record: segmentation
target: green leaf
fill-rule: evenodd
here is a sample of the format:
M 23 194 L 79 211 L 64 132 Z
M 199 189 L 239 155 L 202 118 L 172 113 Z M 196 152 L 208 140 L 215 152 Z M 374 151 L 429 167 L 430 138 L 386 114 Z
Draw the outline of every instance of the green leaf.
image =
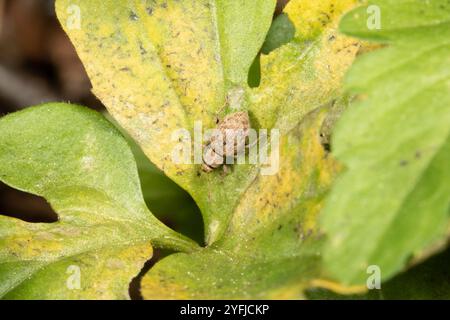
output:
M 450 86 L 450 4 L 445 0 L 427 1 L 381 1 L 370 1 L 370 5 L 377 5 L 381 11 L 381 30 L 368 30 L 366 24 L 368 16 L 367 6 L 356 9 L 344 17 L 341 24 L 342 31 L 350 35 L 389 44 L 387 48 L 366 54 L 357 60 L 347 77 L 346 86 L 351 93 L 358 93 L 360 97 L 344 115 L 336 128 L 332 145 L 334 156 L 347 167 L 334 186 L 323 213 L 323 227 L 329 238 L 325 251 L 325 261 L 329 276 L 345 284 L 364 284 L 367 277 L 366 268 L 370 265 L 380 266 L 383 280 L 389 279 L 404 268 L 410 259 L 415 259 L 428 255 L 444 245 L 450 230 L 449 208 L 450 202 Z
M 382 299 L 395 299 L 412 300 L 410 299 L 446 300 L 450 300 L 450 275 L 448 267 L 450 263 L 450 250 L 434 256 L 409 270 L 396 276 L 383 285 L 378 295 L 375 289 L 372 295 Z
M 152 245 L 167 247 L 179 250 L 193 250 L 196 245 L 166 227 L 148 211 L 142 196 L 134 158 L 126 141 L 114 127 L 100 115 L 83 107 L 63 104 L 50 104 L 32 108 L 0 118 L 0 180 L 12 187 L 44 197 L 59 215 L 59 222 L 33 224 L 0 215 L 0 297 L 6 298 L 49 299 L 128 299 L 128 286 L 132 278 L 137 275 L 145 262 L 152 255 Z M 68 286 L 68 281 L 77 275 L 79 270 L 81 288 Z
M 307 291 L 307 297 L 310 299 L 342 299 L 399 300 L 446 300 L 450 299 L 450 275 L 448 266 L 450 262 L 450 249 L 431 258 L 396 276 L 385 283 L 383 283 L 380 289 L 374 289 L 365 294 L 353 295 L 339 295 L 331 291 L 316 288 Z
M 280 47 L 285 44 L 289 43 L 295 36 L 295 27 L 286 14 L 280 14 L 273 22 L 269 30 L 268 34 L 261 50 L 262 54 L 268 54 L 272 51 Z
M 93 84 L 93 90 L 120 124 L 136 140 L 150 160 L 168 176 L 190 193 L 201 209 L 205 224 L 206 242 L 211 244 L 220 239 L 226 230 L 239 199 L 260 173 L 257 165 L 236 165 L 231 174 L 224 176 L 218 171 L 209 174 L 201 173 L 200 164 L 175 164 L 171 154 L 179 142 L 170 138 L 177 129 L 186 129 L 193 135 L 194 121 L 201 121 L 204 130 L 215 127 L 216 116 L 236 110 L 249 110 L 253 128 L 271 129 L 276 126 L 285 134 L 296 126 L 308 112 L 322 106 L 340 95 L 341 78 L 352 61 L 359 47 L 359 42 L 337 35 L 336 24 L 343 11 L 351 7 L 356 1 L 325 1 L 319 4 L 315 1 L 293 1 L 285 11 L 297 28 L 296 37 L 292 42 L 274 51 L 262 61 L 263 78 L 260 88 L 250 89 L 247 84 L 249 69 L 261 47 L 271 23 L 275 4 L 274 0 L 242 1 L 215 0 L 143 1 L 57 0 L 56 6 L 59 19 L 77 49 Z M 72 28 L 70 24 L 74 17 L 68 9 L 75 6 L 81 10 L 81 29 Z M 324 11 L 330 19 L 317 25 L 314 21 Z
M 125 138 L 130 146 L 136 161 L 141 186 L 144 199 L 147 206 L 154 215 L 162 222 L 186 236 L 194 240 L 198 243 L 203 243 L 203 223 L 200 211 L 195 202 L 186 191 L 181 188 L 154 165 L 150 162 L 141 149 L 131 137 L 105 112 L 105 117 L 116 126 Z
M 199 243 L 203 243 L 203 223 L 200 211 L 194 201 L 187 192 L 182 189 L 172 181 L 153 165 L 137 146 L 133 144 L 132 149 L 136 159 L 144 199 L 148 207 L 155 216 L 167 225 Z

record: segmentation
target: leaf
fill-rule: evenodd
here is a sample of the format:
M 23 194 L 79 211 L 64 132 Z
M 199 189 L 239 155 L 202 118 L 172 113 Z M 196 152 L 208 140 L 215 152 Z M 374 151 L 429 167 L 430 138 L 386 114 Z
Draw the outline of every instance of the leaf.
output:
M 267 55 L 261 55 L 262 80 L 260 86 L 252 91 L 250 109 L 261 128 L 278 128 L 283 132 L 288 132 L 298 124 L 310 111 L 320 107 L 341 96 L 342 78 L 353 60 L 361 45 L 359 41 L 338 34 L 337 25 L 342 14 L 354 6 L 358 2 L 353 0 L 335 1 L 331 0 L 323 1 L 303 1 L 295 0 L 289 2 L 284 12 L 296 28 L 296 33 L 293 40 Z
M 187 192 L 182 189 L 167 177 L 149 161 L 143 153 L 137 147 L 132 149 L 136 159 L 144 199 L 148 207 L 155 216 L 167 225 L 199 243 L 203 243 L 203 223 L 200 211 L 194 201 Z
M 205 224 L 206 242 L 211 244 L 222 238 L 242 194 L 258 175 L 260 167 L 253 165 L 234 166 L 232 173 L 224 177 L 219 171 L 209 174 L 201 173 L 200 164 L 175 164 L 172 159 L 172 152 L 180 144 L 171 138 L 175 130 L 186 129 L 193 135 L 194 121 L 201 121 L 203 129 L 215 128 L 215 118 L 236 110 L 249 110 L 253 128 L 273 129 L 276 125 L 284 134 L 297 125 L 307 113 L 338 97 L 342 76 L 352 61 L 359 46 L 358 42 L 336 35 L 337 18 L 357 1 L 327 1 L 319 5 L 314 1 L 292 1 L 286 12 L 298 29 L 304 21 L 308 22 L 306 30 L 298 31 L 295 40 L 270 54 L 263 62 L 263 80 L 260 88 L 253 90 L 247 87 L 248 71 L 263 43 L 272 19 L 275 1 L 271 0 L 246 1 L 202 0 L 165 1 L 161 0 L 136 1 L 58 0 L 56 6 L 59 19 L 77 49 L 93 84 L 93 90 L 116 120 L 130 133 L 153 163 L 192 195 L 202 212 Z M 77 5 L 81 13 L 81 29 L 73 29 L 69 22 L 75 17 L 66 10 Z M 330 19 L 317 26 L 311 21 L 322 11 L 331 12 Z M 305 4 L 312 9 L 305 15 L 301 9 Z
M 426 300 L 446 300 L 450 299 L 450 276 L 448 268 L 450 260 L 450 251 L 448 250 L 433 257 L 407 271 L 396 276 L 383 285 L 381 293 L 378 296 L 383 299 L 399 299 L 408 300 L 417 299 Z
M 285 44 L 289 43 L 294 38 L 295 34 L 295 27 L 286 14 L 281 14 L 275 18 L 268 32 L 268 34 L 261 50 L 262 54 L 268 54 L 272 51 L 280 47 Z
M 409 260 L 431 254 L 438 248 L 444 246 L 450 230 L 449 208 L 450 200 L 450 124 L 450 6 L 448 1 L 380 1 L 370 1 L 381 9 L 382 29 L 371 31 L 367 29 L 367 6 L 356 9 L 344 17 L 341 24 L 342 32 L 366 39 L 389 44 L 387 48 L 363 55 L 355 63 L 347 77 L 346 86 L 349 91 L 361 96 L 345 114 L 335 129 L 332 147 L 334 156 L 344 164 L 346 169 L 334 186 L 323 213 L 323 227 L 329 238 L 325 251 L 325 262 L 329 276 L 345 284 L 364 284 L 367 277 L 366 268 L 370 265 L 380 266 L 383 280 L 387 280 L 404 268 Z
M 229 227 L 223 239 L 209 247 L 193 254 L 174 254 L 157 263 L 144 277 L 141 286 L 142 294 L 145 299 L 265 299 L 298 298 L 302 297 L 302 292 L 320 271 L 320 257 L 321 235 L 316 226 L 316 217 L 322 205 L 322 200 L 338 168 L 332 158 L 328 158 L 321 144 L 319 131 L 326 114 L 325 109 L 311 115 L 299 126 L 283 137 L 280 143 L 280 169 L 277 174 L 269 176 L 259 176 L 244 194 L 234 214 Z
M 186 236 L 194 240 L 198 243 L 203 243 L 203 234 L 201 214 L 197 206 L 189 194 L 166 176 L 153 164 L 148 159 L 140 148 L 128 134 L 105 112 L 105 117 L 116 126 L 125 138 L 130 146 L 136 161 L 141 186 L 144 199 L 147 206 L 154 215 L 162 222 Z
M 237 298 L 282 297 L 297 298 L 302 296 L 302 292 L 320 272 L 320 235 L 315 227 L 315 220 L 328 186 L 337 170 L 332 159 L 327 158 L 319 136 L 324 119 L 328 117 L 325 111 L 314 112 L 300 128 L 298 124 L 310 111 L 331 103 L 340 96 L 340 80 L 359 48 L 359 44 L 339 36 L 334 30 L 341 13 L 352 6 L 352 1 L 338 6 L 333 19 L 322 25 L 323 30 L 315 30 L 314 36 L 296 37 L 294 45 L 289 49 L 294 56 L 284 56 L 285 45 L 268 55 L 277 65 L 265 65 L 268 78 L 274 79 L 274 88 L 286 90 L 286 97 L 272 96 L 258 88 L 251 92 L 255 116 L 257 108 L 271 107 L 274 101 L 277 107 L 286 104 L 285 120 L 293 114 L 297 117 L 279 129 L 282 133 L 281 167 L 279 172 L 272 176 L 259 175 L 258 168 L 248 168 L 244 166 L 235 166 L 232 173 L 226 177 L 213 174 L 200 177 L 198 188 L 204 188 L 208 201 L 203 203 L 194 195 L 201 208 L 209 208 L 217 220 L 219 214 L 230 214 L 230 223 L 224 237 L 208 238 L 210 246 L 195 254 L 174 254 L 157 263 L 145 277 L 142 284 L 142 292 L 145 298 Z M 300 22 L 312 18 L 298 15 L 301 10 L 295 10 L 306 2 L 292 1 L 286 9 L 292 21 Z M 290 77 L 302 91 L 297 94 L 289 82 L 281 82 L 276 70 L 284 70 L 288 66 L 293 67 Z M 216 219 L 205 225 L 210 227 L 209 236 L 224 228 Z M 318 101 L 310 105 L 303 104 L 303 96 L 312 99 L 315 94 Z M 263 105 L 257 100 L 263 93 L 267 103 Z M 320 8 L 309 14 L 316 14 L 323 9 L 322 5 L 315 2 Z M 304 48 L 307 43 L 309 50 L 305 52 L 293 50 Z M 334 1 L 329 1 L 328 9 L 333 10 Z M 327 67 L 319 62 L 325 56 Z M 274 128 L 274 122 L 265 128 Z M 299 103 L 302 107 L 300 111 L 296 111 Z M 307 84 L 304 89 L 297 84 Z M 289 59 L 298 56 L 305 59 Z M 268 84 L 263 89 L 270 90 Z M 256 117 L 255 124 L 261 119 Z
M 243 96 L 242 87 L 246 85 L 248 70 L 264 40 L 265 34 L 270 25 L 275 4 L 275 0 L 241 1 L 209 0 L 158 1 L 83 1 L 61 0 L 56 3 L 57 15 L 75 45 L 93 84 L 93 91 L 102 101 L 114 117 L 135 139 L 149 158 L 172 179 L 192 194 L 201 208 L 207 225 L 221 225 L 230 210 L 225 203 L 235 204 L 236 199 L 227 192 L 219 193 L 210 200 L 208 189 L 221 181 L 220 177 L 197 177 L 200 166 L 175 164 L 172 160 L 172 152 L 179 142 L 170 138 L 177 129 L 192 130 L 196 120 L 201 121 L 204 128 L 214 127 L 216 113 L 223 107 L 227 95 Z M 67 9 L 77 5 L 81 13 L 81 29 L 71 29 L 68 23 L 72 17 Z M 246 174 L 236 175 L 226 185 L 236 185 Z M 209 235 L 212 241 L 217 235 Z M 218 202 L 216 206 L 209 205 Z
M 392 300 L 446 300 L 450 299 L 450 276 L 448 268 L 450 260 L 450 249 L 435 256 L 394 277 L 382 285 L 380 290 L 374 289 L 363 295 L 339 295 L 331 291 L 316 288 L 308 291 L 306 296 L 310 299 L 349 299 Z
M 0 215 L 0 297 L 6 298 L 49 299 L 128 299 L 128 286 L 132 278 L 137 275 L 145 262 L 152 256 L 152 245 L 168 247 L 180 250 L 193 250 L 195 245 L 169 229 L 156 219 L 146 208 L 141 192 L 134 158 L 127 143 L 117 130 L 100 115 L 85 108 L 63 104 L 50 104 L 32 108 L 0 118 L 0 180 L 12 187 L 44 197 L 59 215 L 58 222 L 49 224 L 43 223 L 33 224 Z M 68 286 L 68 281 L 77 275 L 79 270 L 81 288 Z

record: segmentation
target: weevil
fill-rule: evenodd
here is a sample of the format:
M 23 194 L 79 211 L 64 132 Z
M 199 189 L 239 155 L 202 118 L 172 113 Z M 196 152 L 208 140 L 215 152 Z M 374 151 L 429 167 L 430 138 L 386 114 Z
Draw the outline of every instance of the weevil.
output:
M 248 139 L 250 128 L 250 122 L 248 114 L 246 111 L 241 111 L 228 114 L 222 121 L 217 121 L 216 134 L 212 135 L 205 145 L 205 149 L 203 155 L 203 159 L 202 170 L 205 172 L 211 172 L 215 169 L 223 165 L 224 172 L 227 173 L 227 167 L 225 163 L 226 158 L 235 157 L 243 151 L 244 151 L 248 144 Z M 233 141 L 233 146 L 227 145 L 229 141 Z

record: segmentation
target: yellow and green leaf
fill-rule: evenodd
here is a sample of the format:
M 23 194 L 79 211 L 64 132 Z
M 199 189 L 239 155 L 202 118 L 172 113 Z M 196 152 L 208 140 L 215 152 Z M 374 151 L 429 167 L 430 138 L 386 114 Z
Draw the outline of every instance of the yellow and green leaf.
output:
M 242 194 L 258 176 L 259 168 L 255 165 L 234 166 L 233 173 L 224 177 L 218 172 L 203 175 L 198 164 L 175 164 L 171 154 L 179 142 L 170 138 L 176 130 L 185 129 L 193 135 L 194 121 L 201 121 L 204 129 L 214 128 L 216 117 L 235 110 L 249 110 L 253 128 L 271 129 L 276 127 L 284 134 L 297 125 L 306 114 L 340 96 L 341 80 L 359 48 L 359 42 L 337 34 L 336 29 L 340 16 L 355 5 L 356 1 L 291 1 L 285 12 L 297 27 L 296 38 L 262 60 L 263 81 L 260 88 L 250 89 L 247 84 L 248 71 L 262 45 L 271 23 L 275 4 L 274 0 L 242 1 L 214 0 L 189 0 L 177 1 L 155 0 L 142 1 L 58 0 L 56 6 L 59 19 L 74 44 L 92 82 L 94 92 L 106 106 L 112 115 L 135 139 L 152 162 L 192 195 L 202 211 L 207 243 L 211 244 L 222 238 Z M 71 5 L 79 8 L 81 25 L 79 29 L 70 27 L 72 17 Z M 321 18 L 322 10 L 332 12 L 329 19 L 318 25 L 314 21 Z M 308 8 L 306 12 L 302 9 L 306 3 Z
M 321 248 L 323 236 L 317 228 L 316 219 L 328 189 L 339 167 L 333 159 L 327 156 L 320 139 L 320 128 L 326 115 L 326 107 L 308 116 L 303 123 L 284 136 L 280 143 L 280 169 L 277 174 L 270 176 L 259 176 L 243 194 L 223 239 L 208 247 L 192 254 L 179 253 L 170 256 L 159 262 L 144 276 L 141 287 L 143 297 L 147 299 L 294 299 L 303 297 L 303 292 L 321 272 Z
M 162 246 L 180 250 L 195 250 L 196 244 L 162 225 L 148 210 L 142 196 L 134 158 L 126 141 L 116 129 L 100 115 L 83 107 L 61 104 L 50 104 L 32 108 L 3 117 L 0 121 L 0 180 L 15 188 L 44 197 L 58 214 L 58 221 L 54 223 L 31 223 L 0 215 L 0 297 L 6 298 L 105 299 L 119 299 L 128 298 L 128 285 L 152 254 L 152 246 Z M 79 277 L 73 280 L 80 285 L 71 286 L 67 283 L 72 277 Z
M 116 130 L 99 117 L 77 107 L 46 106 L 3 118 L 0 127 L 6 134 L 1 136 L 5 168 L 0 166 L 0 178 L 11 186 L 45 197 L 61 216 L 56 224 L 30 224 L 6 218 L 1 223 L 0 275 L 7 279 L 2 295 L 9 298 L 38 297 L 40 291 L 48 289 L 48 297 L 73 298 L 127 298 L 126 285 L 151 253 L 150 245 L 173 248 L 184 253 L 178 253 L 161 260 L 145 277 L 141 286 L 144 298 L 302 298 L 304 290 L 322 276 L 321 254 L 324 238 L 316 222 L 327 192 L 340 167 L 329 155 L 323 146 L 322 129 L 331 113 L 344 108 L 347 98 L 342 96 L 342 79 L 360 48 L 360 42 L 339 34 L 336 27 L 342 14 L 356 5 L 357 1 L 321 1 L 291 0 L 284 13 L 296 28 L 294 39 L 261 58 L 262 81 L 259 88 L 249 88 L 247 84 L 248 71 L 262 45 L 271 23 L 275 2 L 271 0 L 236 2 L 222 0 L 144 1 L 57 0 L 56 7 L 59 19 L 74 44 L 92 82 L 93 90 L 114 118 L 137 142 L 150 160 L 193 196 L 202 211 L 208 247 L 194 252 L 195 246 L 163 225 L 150 214 L 143 201 L 131 153 Z M 278 129 L 281 134 L 279 169 L 274 175 L 264 176 L 259 165 L 236 165 L 226 177 L 219 172 L 200 173 L 200 165 L 173 163 L 172 152 L 179 142 L 171 139 L 176 130 L 185 129 L 192 133 L 195 121 L 201 121 L 205 130 L 215 125 L 215 117 L 235 110 L 248 110 L 253 128 Z M 65 287 L 63 271 L 73 265 L 86 268 L 81 291 L 73 292 Z M 123 270 L 113 279 L 106 280 L 116 268 Z M 72 23 L 78 11 L 80 26 Z M 95 151 L 105 158 L 99 163 Z M 105 131 L 117 138 L 104 137 Z

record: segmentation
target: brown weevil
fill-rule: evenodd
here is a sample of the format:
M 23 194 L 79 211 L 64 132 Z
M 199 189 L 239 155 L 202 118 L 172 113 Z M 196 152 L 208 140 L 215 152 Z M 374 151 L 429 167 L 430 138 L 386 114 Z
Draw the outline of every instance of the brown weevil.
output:
M 205 149 L 203 153 L 203 159 L 202 170 L 205 172 L 210 172 L 223 165 L 224 171 L 227 171 L 226 163 L 226 158 L 235 157 L 244 151 L 248 144 L 248 139 L 250 128 L 250 122 L 248 114 L 246 111 L 240 111 L 229 114 L 222 120 L 218 122 L 215 132 L 209 139 L 205 145 Z

